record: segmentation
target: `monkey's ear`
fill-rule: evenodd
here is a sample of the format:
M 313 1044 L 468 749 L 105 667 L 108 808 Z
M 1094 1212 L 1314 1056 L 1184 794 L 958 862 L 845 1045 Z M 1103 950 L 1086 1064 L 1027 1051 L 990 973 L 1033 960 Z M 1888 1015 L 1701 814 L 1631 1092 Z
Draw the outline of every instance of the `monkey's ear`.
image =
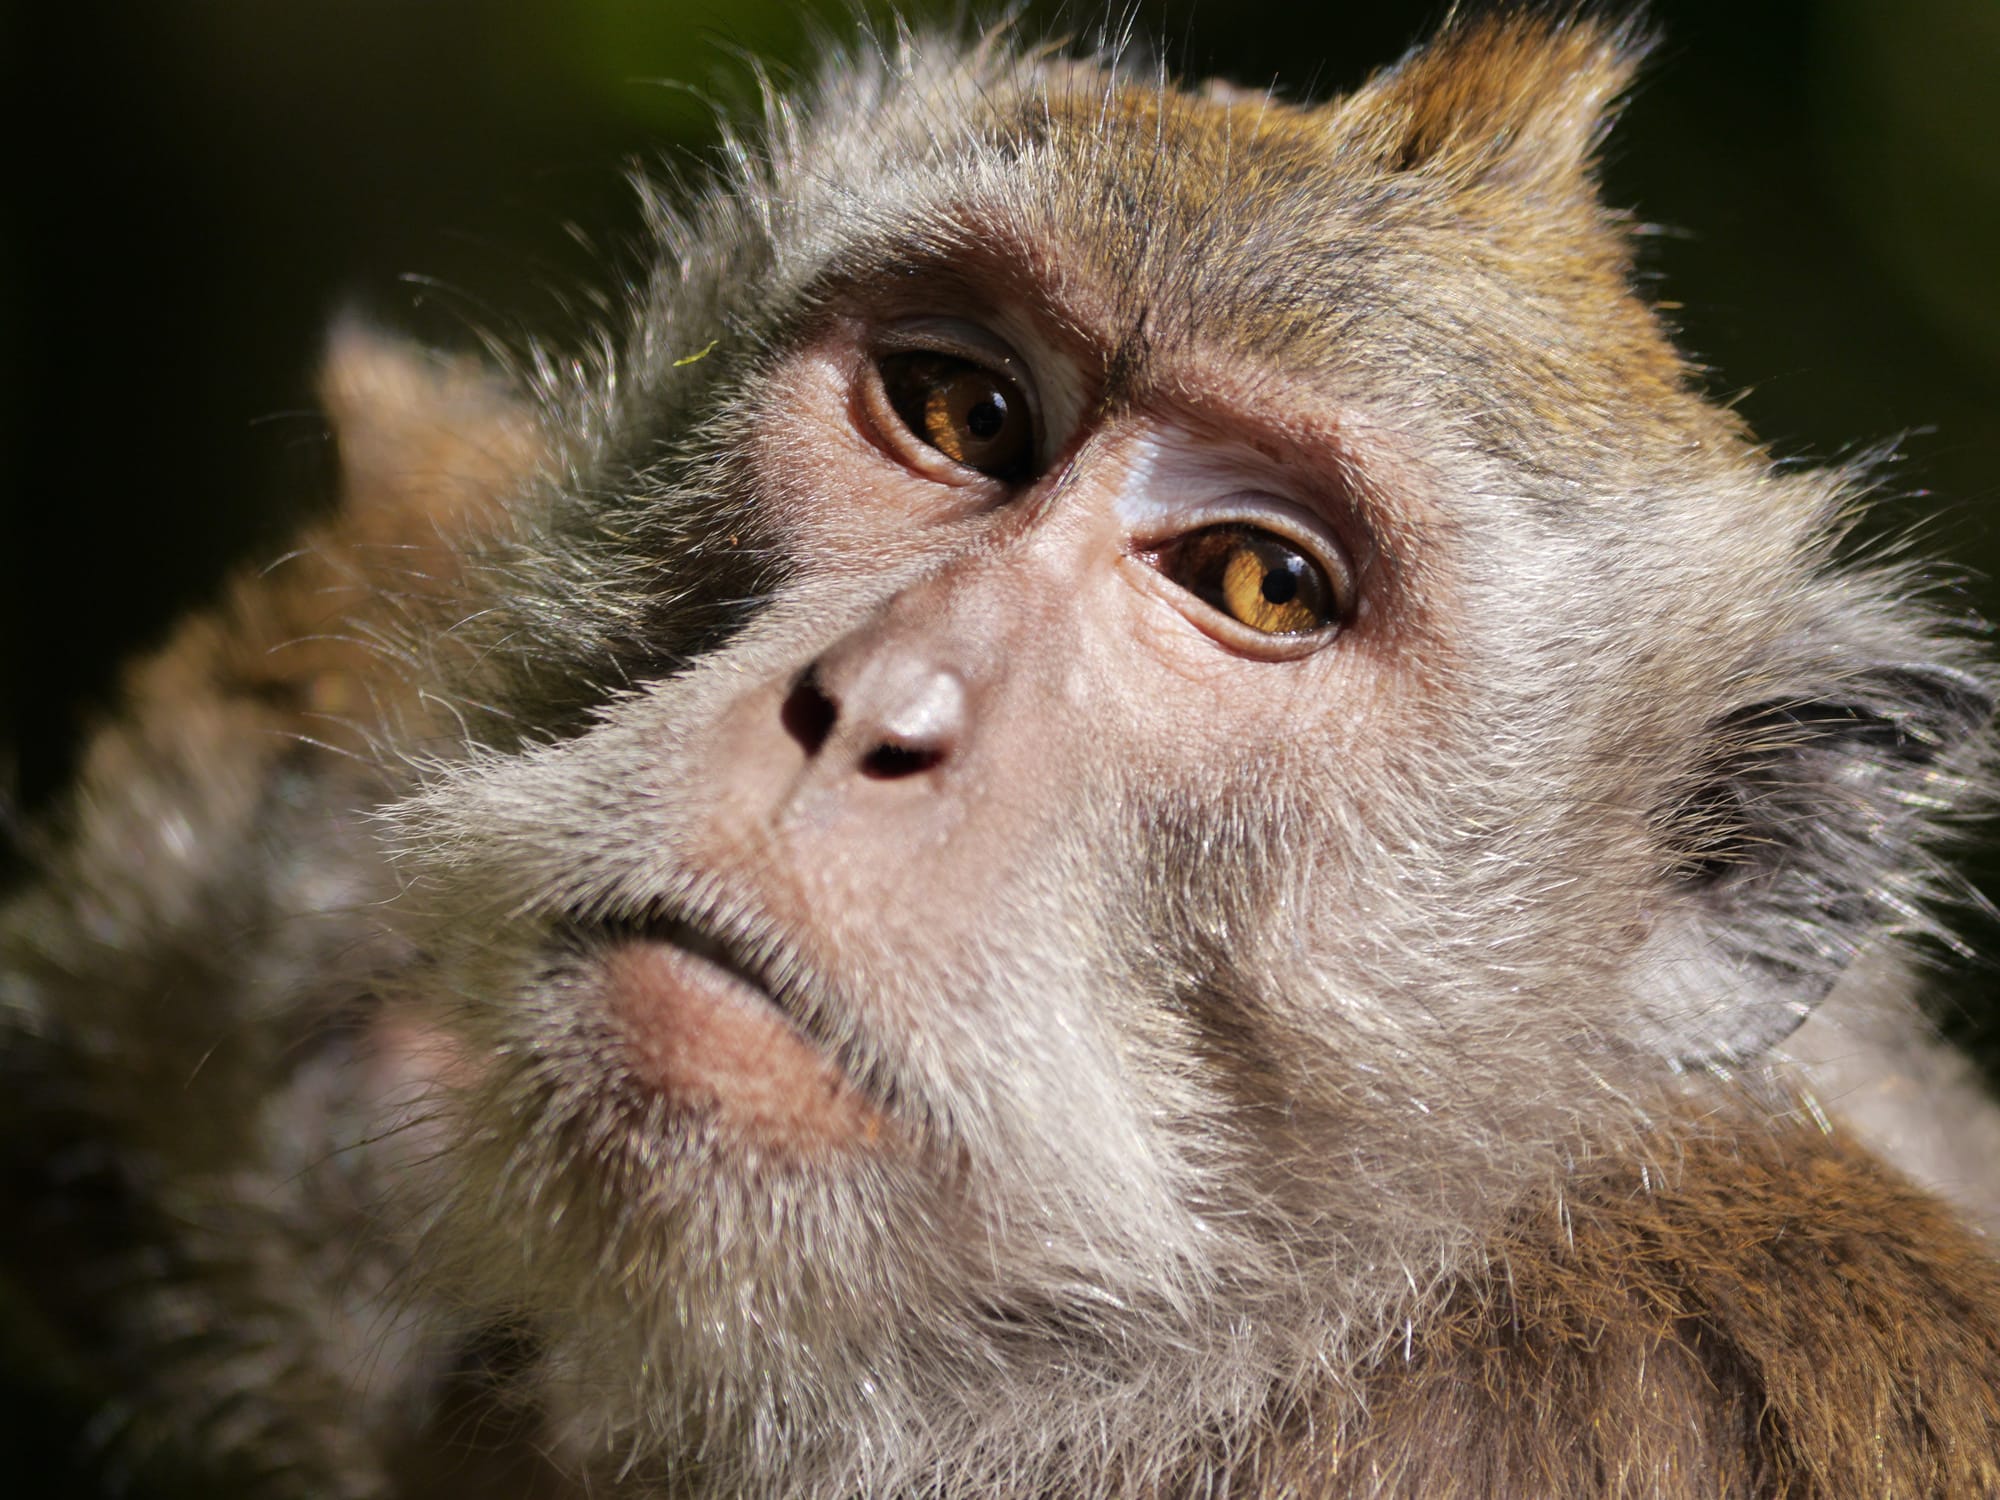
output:
M 1983 731 L 1994 710 L 1993 686 L 1963 667 L 1932 663 L 1892 663 L 1846 674 L 1827 691 L 1754 701 L 1723 716 L 1710 727 L 1708 751 L 1691 785 L 1658 819 L 1677 882 L 1694 903 L 1697 931 L 1671 944 L 1681 981 L 1707 990 L 1681 996 L 1682 1015 L 1708 1019 L 1689 1056 L 1742 1058 L 1763 1051 L 1801 1022 L 1862 948 L 1877 937 L 1938 931 L 1926 910 L 1938 869 L 1923 853 L 1947 820 L 1977 799 L 1987 751 Z
M 1587 187 L 1597 149 L 1651 41 L 1636 20 L 1614 25 L 1595 18 L 1504 11 L 1450 20 L 1436 37 L 1363 87 L 1342 110 L 1353 110 L 1388 170 L 1428 172 L 1460 187 L 1499 182 L 1555 191 Z
M 543 446 L 535 408 L 484 363 L 471 357 L 442 355 L 349 318 L 334 325 L 318 387 L 337 442 L 342 476 L 342 511 L 336 526 L 342 540 L 358 544 L 416 549 L 407 572 L 421 572 L 432 554 L 446 554 L 456 539 L 485 528 L 520 480 L 540 464 Z

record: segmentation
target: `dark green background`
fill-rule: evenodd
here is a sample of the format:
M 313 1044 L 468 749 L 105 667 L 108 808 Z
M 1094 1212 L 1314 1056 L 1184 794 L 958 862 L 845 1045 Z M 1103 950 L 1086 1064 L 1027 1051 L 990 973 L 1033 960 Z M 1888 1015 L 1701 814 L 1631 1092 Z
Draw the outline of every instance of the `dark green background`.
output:
M 796 65 L 809 49 L 803 10 L 761 0 L 140 0 L 0 8 L 0 59 L 18 117 L 0 240 L 0 450 L 8 467 L 0 555 L 7 572 L 0 749 L 15 808 L 42 806 L 70 768 L 80 728 L 103 702 L 117 661 L 211 591 L 231 562 L 271 556 L 328 492 L 330 456 L 309 383 L 324 328 L 342 308 L 463 345 L 476 325 L 573 337 L 597 288 L 629 269 L 633 217 L 624 164 L 651 151 L 698 172 L 715 101 L 740 104 L 751 95 L 746 53 Z M 2000 478 L 2000 0 L 1663 0 L 1652 9 L 1667 36 L 1608 155 L 1608 195 L 1664 230 L 1646 241 L 1644 271 L 1694 349 L 1782 455 L 1829 457 L 1902 436 L 1888 529 L 1920 525 L 1928 547 L 1970 570 L 1969 599 L 2000 614 Z M 1140 22 L 1180 70 L 1321 93 L 1352 84 L 1435 22 L 1440 4 L 1175 3 L 1140 6 Z M 2 1391 L 10 1489 L 64 1491 L 74 1412 Z M 1962 978 L 1954 1025 L 1979 1035 L 1991 968 Z M 1028 27 L 1090 32 L 1096 13 L 1031 6 Z M 1996 925 L 1969 917 L 1974 942 L 2000 953 Z

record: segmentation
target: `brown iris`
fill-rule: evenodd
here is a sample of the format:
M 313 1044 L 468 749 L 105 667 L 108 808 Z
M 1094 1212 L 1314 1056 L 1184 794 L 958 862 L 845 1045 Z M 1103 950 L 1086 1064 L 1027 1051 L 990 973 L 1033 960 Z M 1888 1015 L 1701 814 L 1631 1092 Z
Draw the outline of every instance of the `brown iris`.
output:
M 1220 525 L 1199 530 L 1179 540 L 1165 560 L 1165 573 L 1205 602 L 1249 628 L 1270 635 L 1305 634 L 1337 623 L 1341 609 L 1337 593 L 1324 568 L 1304 551 L 1280 535 L 1249 525 Z
M 879 361 L 880 378 L 891 406 L 913 435 L 953 461 L 993 478 L 1019 482 L 1032 472 L 1034 453 L 1033 425 L 1026 398 L 1013 381 L 969 360 L 939 352 L 913 351 L 888 354 Z

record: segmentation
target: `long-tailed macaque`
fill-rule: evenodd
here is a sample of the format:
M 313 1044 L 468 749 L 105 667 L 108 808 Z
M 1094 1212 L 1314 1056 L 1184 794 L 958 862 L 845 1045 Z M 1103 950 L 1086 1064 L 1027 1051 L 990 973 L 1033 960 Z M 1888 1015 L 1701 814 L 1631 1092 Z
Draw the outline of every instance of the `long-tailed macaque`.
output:
M 1993 667 L 1902 566 L 1841 547 L 1867 475 L 1779 466 L 1699 385 L 1633 286 L 1628 222 L 1597 195 L 1593 153 L 1641 48 L 1631 26 L 1510 9 L 1462 19 L 1350 95 L 1311 107 L 986 39 L 902 42 L 831 63 L 808 98 L 778 99 L 706 193 L 652 202 L 653 266 L 594 360 L 530 354 L 505 371 L 342 327 L 324 375 L 345 477 L 340 515 L 137 668 L 0 929 L 10 1272 L 105 1409 L 92 1432 L 112 1472 L 200 1476 L 207 1494 L 918 1497 L 1986 1496 L 2000 1493 L 2000 1269 L 1979 1229 L 2000 1202 L 1996 1115 L 1915 1018 L 1908 954 L 1949 879 L 1937 853 L 1985 790 Z

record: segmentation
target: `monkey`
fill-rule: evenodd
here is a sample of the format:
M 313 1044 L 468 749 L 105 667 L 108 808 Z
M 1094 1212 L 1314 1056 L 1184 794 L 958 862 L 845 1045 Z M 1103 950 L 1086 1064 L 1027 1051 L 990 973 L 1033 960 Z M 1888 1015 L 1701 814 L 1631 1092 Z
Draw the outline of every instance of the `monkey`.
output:
M 1649 40 L 1643 24 L 1583 10 L 1468 10 L 1353 91 L 1318 103 L 1171 82 L 1118 56 L 1023 45 L 1013 34 L 903 35 L 853 49 L 735 139 L 716 182 L 690 194 L 645 187 L 652 260 L 592 355 L 451 356 L 339 324 L 321 383 L 342 466 L 339 512 L 136 665 L 0 920 L 8 1267 L 93 1399 L 106 1472 L 242 1495 L 1315 1497 L 1984 1495 L 2000 1492 L 2000 1265 L 1990 1248 L 2000 1116 L 1915 1009 L 1922 944 L 1942 940 L 1950 842 L 1990 797 L 1994 667 L 1912 568 L 1846 546 L 1867 470 L 1780 466 L 1702 382 L 1635 284 L 1631 223 L 1602 202 L 1596 156 Z

